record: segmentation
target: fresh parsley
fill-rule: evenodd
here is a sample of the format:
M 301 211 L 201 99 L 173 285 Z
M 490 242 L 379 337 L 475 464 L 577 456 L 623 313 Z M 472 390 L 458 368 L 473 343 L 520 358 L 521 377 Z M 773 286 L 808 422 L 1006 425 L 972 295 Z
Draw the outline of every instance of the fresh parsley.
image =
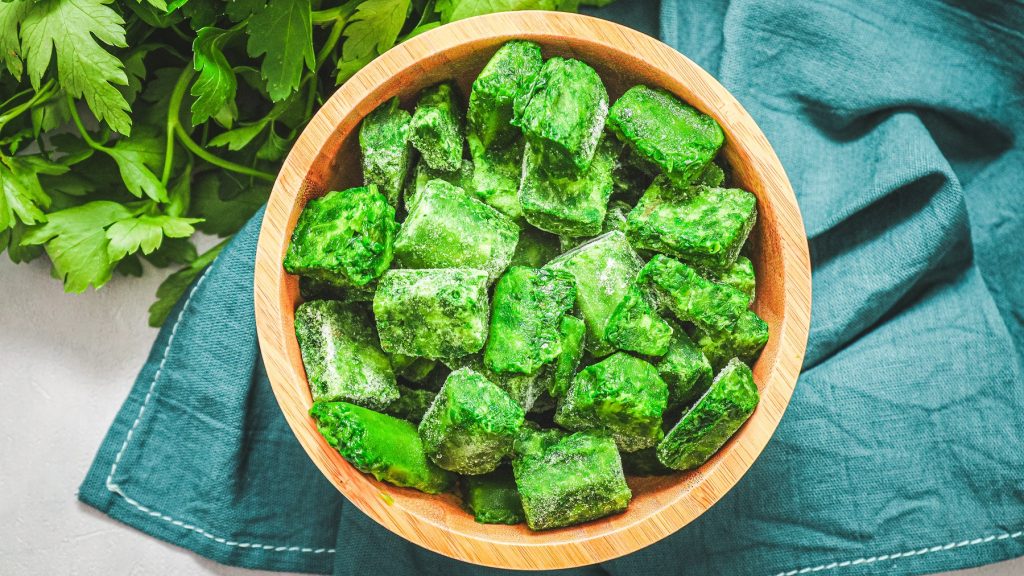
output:
M 266 199 L 282 158 L 317 108 L 339 85 L 377 56 L 403 40 L 450 21 L 491 12 L 528 9 L 576 10 L 575 0 L 81 0 L 0 0 L 0 249 L 15 262 L 27 262 L 45 254 L 68 293 L 101 287 L 115 274 L 142 275 L 144 261 L 155 267 L 184 266 L 161 284 L 149 316 L 151 325 L 160 325 L 189 286 Z M 197 231 L 224 237 L 224 242 L 199 255 L 190 238 Z

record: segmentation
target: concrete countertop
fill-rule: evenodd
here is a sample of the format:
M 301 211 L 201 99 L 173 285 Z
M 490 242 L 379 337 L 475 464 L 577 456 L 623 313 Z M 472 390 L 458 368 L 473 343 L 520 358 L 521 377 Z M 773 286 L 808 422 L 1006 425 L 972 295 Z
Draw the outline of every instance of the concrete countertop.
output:
M 148 307 L 165 272 L 148 268 L 143 278 L 116 278 L 102 290 L 78 295 L 65 295 L 58 281 L 51 279 L 45 259 L 17 267 L 0 253 L 0 423 L 0 519 L 0 575 L 73 574 L 85 576 L 132 574 L 190 575 L 195 574 L 238 575 L 271 574 L 221 566 L 182 549 L 157 540 L 114 521 L 77 501 L 75 493 L 108 427 L 126 395 L 157 333 L 146 325 Z M 945 576 L 1018 576 L 1024 573 L 1024 558 L 978 569 L 949 573 Z

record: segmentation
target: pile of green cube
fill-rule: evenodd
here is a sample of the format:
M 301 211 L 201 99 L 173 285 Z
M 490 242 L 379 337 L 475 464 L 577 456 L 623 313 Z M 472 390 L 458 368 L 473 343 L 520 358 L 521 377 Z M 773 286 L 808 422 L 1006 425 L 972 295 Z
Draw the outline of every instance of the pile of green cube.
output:
M 698 468 L 718 451 L 754 411 L 760 397 L 749 366 L 768 340 L 768 325 L 750 309 L 756 291 L 753 264 L 741 252 L 758 213 L 751 193 L 723 186 L 726 174 L 714 161 L 725 137 L 718 123 L 663 90 L 635 85 L 612 103 L 599 74 L 585 62 L 557 56 L 545 60 L 538 44 L 514 40 L 499 48 L 474 82 L 465 106 L 453 82 L 424 89 L 410 114 L 397 99 L 383 103 L 363 120 L 359 133 L 364 185 L 310 200 L 298 219 L 283 265 L 299 277 L 304 302 L 295 310 L 295 329 L 314 403 L 311 412 L 324 438 L 358 469 L 386 482 L 432 493 L 457 491 L 478 522 L 527 524 L 532 530 L 568 526 L 625 510 L 632 496 L 625 475 L 666 474 Z

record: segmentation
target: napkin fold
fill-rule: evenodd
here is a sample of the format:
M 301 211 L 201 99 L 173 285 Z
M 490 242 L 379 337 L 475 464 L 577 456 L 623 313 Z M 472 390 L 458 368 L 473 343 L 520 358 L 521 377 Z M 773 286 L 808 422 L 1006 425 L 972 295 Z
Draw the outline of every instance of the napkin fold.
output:
M 718 77 L 760 124 L 782 160 L 796 191 L 809 236 L 814 272 L 813 320 L 804 370 L 786 415 L 765 451 L 736 487 L 697 521 L 663 541 L 623 558 L 565 574 L 793 576 L 797 574 L 917 574 L 975 566 L 1024 554 L 1024 160 L 1024 5 L 1017 2 L 748 1 L 662 0 L 660 37 Z M 221 562 L 255 568 L 352 575 L 368 573 L 460 575 L 505 573 L 457 562 L 409 544 L 371 521 L 343 499 L 311 464 L 286 426 L 271 393 L 257 350 L 252 303 L 253 262 L 261 212 L 243 229 L 173 311 L 80 489 L 79 498 L 122 522 Z M 650 23 L 658 3 L 621 0 L 601 14 L 641 28 Z

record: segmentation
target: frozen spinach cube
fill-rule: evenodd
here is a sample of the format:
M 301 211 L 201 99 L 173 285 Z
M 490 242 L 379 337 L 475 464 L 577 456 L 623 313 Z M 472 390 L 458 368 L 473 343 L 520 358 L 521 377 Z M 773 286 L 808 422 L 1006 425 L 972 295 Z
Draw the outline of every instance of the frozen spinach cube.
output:
M 519 222 L 523 220 L 523 212 L 518 196 L 518 191 L 521 177 L 524 145 L 521 137 L 501 146 L 493 146 L 486 149 L 475 140 L 470 140 L 470 148 L 474 161 L 474 168 L 470 190 L 476 198 L 506 215 L 513 220 Z
M 420 423 L 418 430 L 426 452 L 433 461 L 442 468 L 463 474 L 482 474 L 494 470 L 503 458 L 511 452 L 513 443 L 524 420 L 525 412 L 506 392 L 480 374 L 468 368 L 462 368 L 450 374 Z
M 462 162 L 464 143 L 461 103 L 455 88 L 449 81 L 425 89 L 421 92 L 411 119 L 409 134 L 409 139 L 413 147 L 420 152 L 422 160 L 433 170 L 458 171 Z
M 489 369 L 483 359 L 482 355 L 477 354 L 445 361 L 452 370 L 467 368 L 479 373 L 503 390 L 526 411 L 532 410 L 536 401 L 544 390 L 544 384 L 539 377 L 539 373 L 528 374 L 506 373 L 499 373 Z
M 710 385 L 713 377 L 712 365 L 704 354 L 683 330 L 676 328 L 666 354 L 656 365 L 659 373 L 668 386 L 669 392 L 669 407 L 688 406 L 702 395 Z
M 551 397 L 556 398 L 563 397 L 571 385 L 584 353 L 586 327 L 583 321 L 573 316 L 564 315 L 559 328 L 560 346 L 560 352 L 553 362 L 545 368 L 541 376 Z
M 513 124 L 520 127 L 533 152 L 539 155 L 545 172 L 554 176 L 574 177 L 585 172 L 589 168 L 597 149 L 608 113 L 608 94 L 595 69 L 578 60 L 554 57 L 546 61 L 534 80 L 527 97 L 522 100 L 522 107 L 517 104 Z
M 630 146 L 636 154 L 662 171 L 678 186 L 688 185 L 699 176 L 706 166 L 717 154 L 724 141 L 724 132 L 714 119 L 698 111 L 666 91 L 639 85 L 626 91 L 612 106 L 608 116 L 608 127 L 621 140 Z
M 381 350 L 369 319 L 362 311 L 354 306 L 334 301 L 316 300 L 300 304 L 295 313 L 295 331 L 314 402 L 343 400 L 375 409 L 381 409 L 399 397 L 396 380 L 387 357 Z
M 709 390 L 664 437 L 657 447 L 658 458 L 665 466 L 677 470 L 690 470 L 703 464 L 714 455 L 743 424 L 753 412 L 759 400 L 759 394 L 750 369 L 737 359 L 732 359 L 715 378 Z
M 716 273 L 722 273 L 734 263 L 756 220 L 756 198 L 748 192 L 734 189 L 699 187 L 685 193 L 664 185 L 652 185 L 628 217 L 624 230 L 635 247 L 663 253 L 680 259 L 694 266 Z
M 660 476 L 674 473 L 675 471 L 665 466 L 658 460 L 656 445 L 651 447 L 629 453 L 621 453 L 623 467 L 626 474 L 637 476 Z
M 735 288 L 706 279 L 690 266 L 657 253 L 644 267 L 641 273 L 643 280 L 651 283 L 657 291 L 663 303 L 679 320 L 692 322 L 700 328 L 708 330 L 723 330 L 733 325 L 741 316 L 749 304 L 747 296 Z
M 454 171 L 435 170 L 429 167 L 421 158 L 417 163 L 413 176 L 406 187 L 404 194 L 404 201 L 406 212 L 411 212 L 416 200 L 424 189 L 429 181 L 437 179 L 447 182 L 468 192 L 472 191 L 472 183 L 474 168 L 472 161 L 464 159 L 461 163 L 460 168 Z
M 544 365 L 557 357 L 561 350 L 559 328 L 563 315 L 574 306 L 576 295 L 575 278 L 570 274 L 563 271 L 522 267 L 513 267 L 504 274 L 495 286 L 492 308 L 489 337 L 484 352 L 484 363 L 493 371 L 503 373 L 534 374 Z
M 399 398 L 387 406 L 384 410 L 385 413 L 411 422 L 417 424 L 421 421 L 423 416 L 432 403 L 437 393 L 431 390 L 410 388 L 405 386 L 399 385 L 398 387 L 400 394 Z
M 754 300 L 756 283 L 754 270 L 752 262 L 744 256 L 740 256 L 728 269 L 717 277 L 717 281 L 723 284 L 729 285 L 746 294 L 750 301 Z
M 604 335 L 611 315 L 625 296 L 629 287 L 643 266 L 643 262 L 630 246 L 625 236 L 619 230 L 602 235 L 552 260 L 544 267 L 568 272 L 575 277 L 578 289 L 577 300 L 582 317 L 587 326 L 587 347 L 596 356 L 605 356 L 613 350 Z
M 408 141 L 411 116 L 408 112 L 399 108 L 399 101 L 397 97 L 381 105 L 363 119 L 360 126 L 359 135 L 364 182 L 368 185 L 375 184 L 384 195 L 390 204 L 396 208 L 410 167 L 410 153 Z
M 473 83 L 470 95 L 467 116 L 469 137 L 478 141 L 484 149 L 510 144 L 518 135 L 518 130 L 511 126 L 516 98 L 522 97 L 532 84 L 543 63 L 540 45 L 526 41 L 510 41 L 497 50 Z
M 622 451 L 631 452 L 655 445 L 662 438 L 661 419 L 667 405 L 668 389 L 655 367 L 645 361 L 618 351 L 607 358 L 580 371 L 564 397 L 560 399 L 554 421 L 569 430 L 597 430 L 610 433 Z
M 512 258 L 510 266 L 525 266 L 537 268 L 542 266 L 561 253 L 559 246 L 559 237 L 532 227 L 527 227 L 520 231 L 519 241 Z
M 704 330 L 698 329 L 694 336 L 697 345 L 706 356 L 713 367 L 720 368 L 731 358 L 736 357 L 745 362 L 753 362 L 769 339 L 769 327 L 757 314 L 750 310 L 745 310 L 734 325 L 721 330 Z
M 469 268 L 485 270 L 493 281 L 507 268 L 518 240 L 519 228 L 509 219 L 494 209 L 471 197 L 461 189 L 441 180 L 434 180 L 427 183 L 398 232 L 394 250 L 397 261 L 405 268 Z
M 629 213 L 632 209 L 630 205 L 618 200 L 613 200 L 608 205 L 604 220 L 602 224 L 601 232 L 606 233 L 615 230 L 623 230 L 627 218 Z M 568 251 L 588 241 L 592 237 L 581 237 L 561 236 L 559 239 L 560 246 L 562 251 Z
M 579 174 L 562 177 L 550 175 L 543 171 L 541 154 L 531 144 L 527 144 L 518 196 L 526 220 L 535 227 L 563 236 L 593 236 L 600 233 L 606 216 L 608 203 L 612 190 L 611 170 L 613 163 L 610 147 L 603 142 L 593 157 L 592 163 Z
M 465 505 L 474 516 L 476 522 L 488 524 L 518 524 L 526 521 L 521 501 L 510 466 L 505 465 L 488 474 L 467 476 L 463 480 Z
M 345 402 L 314 402 L 309 414 L 316 420 L 318 430 L 328 443 L 340 453 L 344 459 L 362 472 L 371 474 L 378 479 L 398 486 L 414 488 L 430 494 L 441 493 L 451 488 L 455 481 L 455 475 L 435 465 L 426 455 L 416 428 L 410 422 Z
M 667 351 L 674 329 L 658 314 L 656 299 L 646 287 L 634 282 L 609 319 L 606 331 L 606 337 L 609 343 L 619 349 L 647 356 L 663 356 Z
M 397 227 L 394 209 L 378 191 L 375 185 L 339 191 L 334 191 L 308 202 L 298 218 L 283 264 L 287 272 L 311 277 L 343 287 L 362 287 L 377 279 L 391 264 Z
M 430 358 L 451 358 L 468 355 L 480 350 L 485 343 L 488 329 L 489 309 L 486 272 L 472 269 L 424 269 L 420 270 L 390 270 L 381 277 L 373 302 L 373 310 L 382 347 L 386 352 Z
M 624 510 L 633 496 L 626 483 L 619 454 L 613 439 L 607 435 L 584 432 L 569 435 L 531 431 L 516 441 L 516 453 L 512 462 L 514 475 L 529 528 L 539 530 L 568 526 L 603 517 Z

